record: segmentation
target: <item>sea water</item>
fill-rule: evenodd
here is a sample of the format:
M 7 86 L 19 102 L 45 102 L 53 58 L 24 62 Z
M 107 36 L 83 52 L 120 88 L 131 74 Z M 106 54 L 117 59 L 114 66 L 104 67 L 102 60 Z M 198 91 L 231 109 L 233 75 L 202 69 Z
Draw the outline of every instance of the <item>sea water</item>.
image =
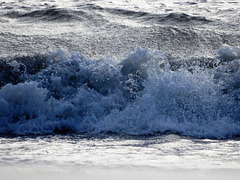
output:
M 142 178 L 146 176 L 168 178 L 171 173 L 191 179 L 196 173 L 201 178 L 224 178 L 228 176 L 237 179 L 240 165 L 239 157 L 240 113 L 239 99 L 240 87 L 239 2 L 226 0 L 218 1 L 208 0 L 174 1 L 157 0 L 127 1 L 84 1 L 58 0 L 52 1 L 6 0 L 0 3 L 0 88 L 0 162 L 2 178 L 14 179 L 18 176 L 24 179 L 33 175 L 41 179 L 42 171 L 49 178 L 65 178 L 72 173 L 72 178 L 111 178 L 106 173 L 114 174 L 115 179 L 125 175 L 129 178 Z M 214 170 L 210 174 L 202 173 L 204 170 Z M 17 171 L 16 177 L 10 174 Z

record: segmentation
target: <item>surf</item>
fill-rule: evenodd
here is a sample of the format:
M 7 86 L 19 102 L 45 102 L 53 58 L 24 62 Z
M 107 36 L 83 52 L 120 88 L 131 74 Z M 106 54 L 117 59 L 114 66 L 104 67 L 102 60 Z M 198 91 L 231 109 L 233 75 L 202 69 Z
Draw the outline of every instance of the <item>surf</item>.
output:
M 190 60 L 173 59 L 165 53 L 158 50 L 142 48 L 138 46 L 133 52 L 118 60 L 110 58 L 90 59 L 78 52 L 71 53 L 61 50 L 54 51 L 39 55 L 19 57 L 9 57 L 1 62 L 0 117 L 0 133 L 17 135 L 71 133 L 83 133 L 92 134 L 111 133 L 131 135 L 150 135 L 171 133 L 200 138 L 215 138 L 219 139 L 240 136 L 239 79 L 240 51 L 238 47 L 224 46 L 218 50 L 216 56 L 212 58 L 212 63 L 209 67 L 209 58 L 195 57 L 195 63 L 190 64 L 185 62 L 194 62 Z

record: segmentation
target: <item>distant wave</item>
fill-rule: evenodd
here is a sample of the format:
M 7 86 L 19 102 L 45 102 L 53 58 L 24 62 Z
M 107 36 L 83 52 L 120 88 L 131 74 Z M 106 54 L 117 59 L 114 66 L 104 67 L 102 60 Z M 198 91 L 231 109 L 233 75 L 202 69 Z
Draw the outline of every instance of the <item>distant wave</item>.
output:
M 183 22 L 200 22 L 205 23 L 212 22 L 204 17 L 198 16 L 191 16 L 187 14 L 183 13 L 171 13 L 169 14 L 168 14 L 165 16 L 161 18 L 158 18 L 159 23 L 161 20 L 162 22 L 167 21 Z
M 102 19 L 100 15 L 98 14 L 96 14 L 93 16 L 87 12 L 85 11 L 78 10 L 78 11 L 64 9 L 62 8 L 46 8 L 44 9 L 31 11 L 29 12 L 25 12 L 11 11 L 5 14 L 4 16 L 11 18 L 18 18 L 27 21 L 33 21 L 31 20 L 37 21 L 35 20 L 42 21 L 54 21 L 58 22 L 75 21 L 86 21 L 95 22 L 99 21 L 103 22 L 107 20 Z
M 193 24 L 206 23 L 212 22 L 204 17 L 198 16 L 193 16 L 183 13 L 156 14 L 146 12 L 126 10 L 125 9 L 103 8 L 102 7 L 90 4 L 86 4 L 88 5 L 83 5 L 79 6 L 79 10 L 69 10 L 61 8 L 49 8 L 27 12 L 10 11 L 4 15 L 5 17 L 22 19 L 26 21 L 36 20 L 41 21 L 55 21 L 59 22 L 74 21 L 86 21 L 98 23 L 102 23 L 108 21 L 98 12 L 103 12 L 125 17 L 130 19 L 139 21 L 152 22 L 157 24 L 162 23 L 170 24 L 174 23 L 178 23 L 182 24 L 184 23 L 189 24 L 189 23 Z
M 160 14 L 155 14 L 146 12 L 136 11 L 127 10 L 123 9 L 119 9 L 107 8 L 105 9 L 97 8 L 98 10 L 105 11 L 112 14 L 118 14 L 116 15 L 126 16 L 140 20 L 145 21 L 151 21 L 155 23 L 188 23 L 196 24 L 203 23 L 208 23 L 212 21 L 204 17 L 198 16 L 194 16 L 184 13 L 178 13 Z
M 135 51 L 119 62 L 107 58 L 96 60 L 88 59 L 78 52 L 68 53 L 61 50 L 40 55 L 2 58 L 0 66 L 1 70 L 0 75 L 1 88 L 0 93 L 0 134 L 8 134 L 27 135 L 32 134 L 81 133 L 97 134 L 102 133 L 114 133 L 136 135 L 153 135 L 159 133 L 173 133 L 202 138 L 226 138 L 240 135 L 240 88 L 239 84 L 240 76 L 240 48 L 226 46 L 218 50 L 218 56 L 211 59 L 202 57 L 188 60 L 180 59 L 172 59 L 161 52 L 156 50 L 137 47 Z
M 73 19 L 77 19 L 77 16 L 75 14 L 64 9 L 59 9 L 54 8 L 50 9 L 45 9 L 33 11 L 29 13 L 25 13 L 20 15 L 19 17 L 21 17 L 40 18 L 41 20 L 54 21 L 59 20 L 63 21 L 67 21 Z M 84 14 L 84 12 L 80 12 L 83 14 Z

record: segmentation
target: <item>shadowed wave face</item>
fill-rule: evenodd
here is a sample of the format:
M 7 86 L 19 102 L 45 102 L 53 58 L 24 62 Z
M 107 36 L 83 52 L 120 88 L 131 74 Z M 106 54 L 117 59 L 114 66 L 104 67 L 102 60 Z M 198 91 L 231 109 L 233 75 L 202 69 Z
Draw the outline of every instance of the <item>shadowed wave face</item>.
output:
M 195 16 L 189 15 L 185 13 L 176 13 L 160 14 L 148 13 L 150 12 L 135 11 L 120 9 L 107 8 L 105 9 L 99 9 L 102 11 L 109 12 L 107 13 L 113 14 L 130 18 L 134 18 L 136 20 L 147 22 L 152 22 L 156 24 L 172 24 L 176 25 L 180 24 L 181 25 L 186 24 L 184 25 L 195 24 L 201 24 L 210 23 L 211 21 L 204 17 L 199 16 Z
M 38 21 L 45 22 L 54 22 L 58 23 L 73 22 L 77 21 L 80 22 L 88 22 L 95 23 L 96 26 L 99 23 L 104 23 L 107 21 L 99 14 L 92 14 L 88 11 L 80 10 L 73 10 L 61 8 L 51 7 L 49 8 L 44 8 L 39 10 L 23 11 L 25 12 L 19 11 L 10 11 L 2 16 L 14 19 L 18 19 L 22 21 L 29 22 L 34 22 Z
M 107 18 L 100 14 L 103 13 L 108 14 L 109 17 L 113 15 L 126 18 L 127 19 L 133 19 L 136 21 L 159 24 L 178 24 L 182 25 L 183 24 L 188 25 L 209 23 L 212 22 L 204 17 L 198 16 L 192 16 L 188 14 L 184 13 L 175 13 L 161 14 L 157 14 L 141 11 L 135 11 L 122 9 L 108 8 L 102 8 L 102 7 L 90 4 L 86 4 L 88 5 L 83 5 L 79 6 L 79 9 L 75 10 L 53 7 L 49 7 L 43 8 L 39 10 L 17 11 L 9 11 L 2 16 L 5 17 L 27 21 L 33 22 L 31 21 L 55 22 L 64 23 L 62 22 L 80 21 L 96 22 L 101 23 L 107 22 Z
M 168 57 L 162 52 L 155 50 L 138 48 L 122 60 L 101 59 L 97 60 L 88 59 L 78 52 L 68 53 L 60 50 L 39 55 L 17 57 L 1 58 L 0 71 L 0 133 L 23 135 L 31 134 L 74 133 L 86 133 L 90 134 L 107 133 L 115 133 L 135 135 L 151 135 L 168 132 L 200 138 L 226 138 L 240 135 L 240 111 L 239 100 L 240 87 L 239 83 L 240 77 L 240 48 L 226 46 L 218 50 L 218 55 L 214 58 L 175 59 Z

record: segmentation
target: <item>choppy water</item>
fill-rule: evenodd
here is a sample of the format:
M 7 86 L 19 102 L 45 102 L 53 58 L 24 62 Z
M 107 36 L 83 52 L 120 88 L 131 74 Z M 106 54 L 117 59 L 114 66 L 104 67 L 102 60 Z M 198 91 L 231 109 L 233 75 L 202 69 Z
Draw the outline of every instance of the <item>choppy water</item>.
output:
M 240 2 L 231 0 L 216 1 L 212 0 L 170 1 L 165 0 L 91 1 L 72 1 L 68 0 L 38 1 L 23 0 L 19 1 L 5 0 L 0 3 L 0 116 L 1 152 L 0 157 L 1 165 L 12 164 L 65 164 L 89 166 L 141 166 L 173 168 L 239 168 L 239 147 L 240 123 L 240 82 L 240 35 L 239 30 Z

